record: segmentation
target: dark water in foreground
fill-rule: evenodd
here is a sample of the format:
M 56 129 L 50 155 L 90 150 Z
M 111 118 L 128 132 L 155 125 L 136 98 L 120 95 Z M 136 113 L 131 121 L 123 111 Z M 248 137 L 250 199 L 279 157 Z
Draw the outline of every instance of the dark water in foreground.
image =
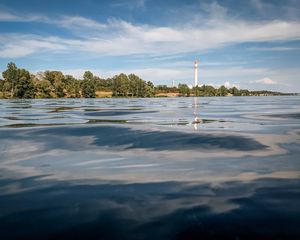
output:
M 56 100 L 0 101 L 0 239 L 282 239 L 300 239 L 300 97 L 234 97 L 227 98 L 125 99 L 99 99 L 91 100 L 69 99 Z

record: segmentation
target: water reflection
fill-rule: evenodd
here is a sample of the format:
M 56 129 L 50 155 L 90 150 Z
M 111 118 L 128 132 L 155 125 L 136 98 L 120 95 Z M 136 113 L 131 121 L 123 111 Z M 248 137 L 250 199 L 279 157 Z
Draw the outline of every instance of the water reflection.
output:
M 63 148 L 68 149 L 70 148 L 64 139 L 68 137 L 87 137 L 95 139 L 92 144 L 102 147 L 108 147 L 122 149 L 148 149 L 157 151 L 168 150 L 184 150 L 197 149 L 199 150 L 209 148 L 214 151 L 216 148 L 241 151 L 249 151 L 266 149 L 267 146 L 254 139 L 247 137 L 235 135 L 217 135 L 202 133 L 198 133 L 194 134 L 177 131 L 158 131 L 156 130 L 148 131 L 131 128 L 112 126 L 105 126 L 79 127 L 55 127 L 31 130 L 32 129 L 27 129 L 22 132 L 7 130 L 1 131 L 2 135 L 0 138 L 9 140 L 21 138 L 24 140 L 29 140 L 39 142 L 43 141 L 43 139 L 51 139 L 51 142 L 46 140 L 50 146 L 47 148 Z M 34 139 L 32 139 L 32 135 L 35 135 Z
M 202 123 L 201 122 L 201 120 L 198 115 L 199 115 L 199 99 L 195 97 L 192 99 L 194 100 L 193 104 L 194 112 L 193 111 L 194 116 L 194 120 L 192 124 L 193 124 L 195 130 L 197 130 L 198 126 L 198 124 Z
M 298 239 L 300 235 L 300 179 L 299 105 L 300 96 L 273 98 L 207 98 L 139 99 L 65 99 L 0 101 L 0 239 L 234 239 Z
M 300 208 L 296 201 L 300 196 L 300 180 L 265 179 L 248 183 L 236 182 L 226 182 L 217 186 L 206 184 L 170 182 L 159 183 L 129 184 L 108 183 L 93 185 L 83 183 L 79 185 L 62 182 L 38 183 L 47 185 L 47 187 L 15 194 L 9 194 L 0 198 L 0 203 L 3 208 L 0 217 L 0 234 L 5 239 L 24 239 L 24 235 L 30 239 L 128 239 L 250 239 L 292 239 L 300 236 Z M 15 184 L 35 185 L 39 178 L 14 180 Z M 10 183 L 10 180 L 2 180 L 1 185 Z

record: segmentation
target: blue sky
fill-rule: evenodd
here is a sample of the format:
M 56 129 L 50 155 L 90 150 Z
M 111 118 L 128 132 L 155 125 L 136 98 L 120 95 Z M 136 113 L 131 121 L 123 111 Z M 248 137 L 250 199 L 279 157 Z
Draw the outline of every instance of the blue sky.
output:
M 69 1 L 47 0 L 0 0 L 0 72 L 4 70 L 8 62 L 13 61 L 19 66 L 27 69 L 34 73 L 46 70 L 59 70 L 80 78 L 85 70 L 90 70 L 100 77 L 110 77 L 121 72 L 138 74 L 144 79 L 159 84 L 171 85 L 173 80 L 177 83 L 193 84 L 193 60 L 200 59 L 199 80 L 201 84 L 235 86 L 254 90 L 263 89 L 288 92 L 300 92 L 300 0 L 225 0 L 221 1 L 195 0 L 167 0 L 163 1 L 149 0 L 118 0 L 114 1 L 78 0 Z

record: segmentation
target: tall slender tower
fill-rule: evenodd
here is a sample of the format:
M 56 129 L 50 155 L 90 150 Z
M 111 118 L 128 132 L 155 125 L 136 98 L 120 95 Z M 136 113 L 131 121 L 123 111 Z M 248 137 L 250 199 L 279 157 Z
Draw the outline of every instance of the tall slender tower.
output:
M 194 85 L 195 87 L 198 86 L 198 66 L 199 60 L 195 60 L 194 63 Z

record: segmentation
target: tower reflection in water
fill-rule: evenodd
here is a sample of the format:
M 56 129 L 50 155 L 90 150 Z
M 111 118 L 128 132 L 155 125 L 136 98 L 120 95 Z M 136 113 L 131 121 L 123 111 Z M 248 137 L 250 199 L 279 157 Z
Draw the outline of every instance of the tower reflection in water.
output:
M 202 123 L 203 122 L 201 118 L 199 117 L 200 113 L 200 101 L 198 97 L 194 97 L 193 100 L 193 105 L 192 105 L 194 112 L 193 111 L 194 121 L 192 123 L 193 126 L 196 131 L 198 129 L 198 125 Z

